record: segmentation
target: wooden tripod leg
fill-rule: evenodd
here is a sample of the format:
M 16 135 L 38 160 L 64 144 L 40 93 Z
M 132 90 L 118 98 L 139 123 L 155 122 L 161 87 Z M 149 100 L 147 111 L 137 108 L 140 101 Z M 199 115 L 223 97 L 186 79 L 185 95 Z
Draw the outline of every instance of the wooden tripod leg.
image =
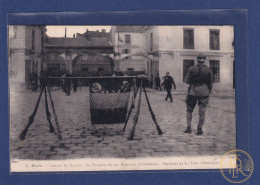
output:
M 150 113 L 155 124 L 159 135 L 162 135 L 162 130 L 160 128 L 158 123 L 157 122 L 156 117 L 155 119 L 155 114 L 154 114 L 148 98 L 145 87 L 143 87 L 143 88 L 145 95 L 147 103 L 149 110 Z
M 137 91 L 134 91 L 132 104 L 131 105 L 129 112 L 128 112 L 126 120 L 124 125 L 123 132 L 125 131 L 126 127 L 128 122 L 133 109 L 134 109 L 135 105 L 134 107 L 134 101 L 136 97 L 136 95 L 138 91 L 138 88 Z
M 139 89 L 139 97 L 138 102 L 137 109 L 134 119 L 134 124 L 131 130 L 130 131 L 129 135 L 128 136 L 128 140 L 133 140 L 135 128 L 138 122 L 138 120 L 140 112 L 141 99 L 142 87 L 142 82 L 141 80 L 141 85 Z
M 29 118 L 28 123 L 27 121 L 27 125 L 21 133 L 19 137 L 21 140 L 24 140 L 29 128 L 33 122 L 38 109 L 38 108 L 41 98 L 44 88 L 43 90 L 44 87 L 42 87 L 41 91 L 36 104 L 34 110 L 32 114 Z
M 51 94 L 48 86 L 46 86 L 50 99 L 52 108 L 53 109 L 53 113 L 55 121 L 55 122 L 57 129 L 58 136 L 61 141 L 62 139 L 62 137 L 58 121 L 54 105 L 54 102 L 53 102 Z
M 45 107 L 47 120 L 49 124 L 50 132 L 50 133 L 54 133 L 54 128 L 51 121 L 51 115 L 49 111 L 48 103 L 47 94 L 47 90 L 46 89 L 47 87 L 44 88 L 45 98 Z

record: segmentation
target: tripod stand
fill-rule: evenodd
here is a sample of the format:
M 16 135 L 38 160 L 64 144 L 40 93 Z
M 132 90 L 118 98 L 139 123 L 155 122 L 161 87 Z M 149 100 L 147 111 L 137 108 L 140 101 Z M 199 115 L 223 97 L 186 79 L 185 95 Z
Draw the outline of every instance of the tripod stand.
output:
M 155 117 L 155 114 L 154 114 L 148 97 L 147 94 L 145 87 L 143 85 L 143 81 L 141 78 L 141 83 L 136 92 L 134 92 L 134 98 L 135 100 L 138 91 L 139 89 L 139 97 L 138 102 L 137 109 L 136 113 L 134 117 L 134 124 L 130 131 L 129 135 L 128 136 L 128 140 L 133 140 L 135 128 L 138 122 L 138 120 L 140 112 L 141 103 L 142 89 L 143 89 L 146 99 L 146 100 L 149 110 L 150 113 L 154 123 L 155 124 L 159 135 L 162 135 L 162 131 L 159 126 Z M 126 126 L 128 122 L 129 118 L 133 108 L 134 108 L 134 101 L 133 101 L 127 116 L 123 130 L 124 132 L 126 127 Z
M 45 105 L 46 117 L 49 124 L 50 133 L 54 133 L 54 128 L 51 122 L 51 115 L 49 111 L 48 101 L 47 94 L 48 93 L 50 99 L 53 112 L 55 122 L 57 129 L 58 136 L 61 141 L 62 139 L 62 137 L 58 121 L 54 105 L 51 94 L 49 88 L 47 84 L 43 84 L 41 88 L 40 94 L 39 96 L 33 112 L 31 116 L 29 116 L 29 119 L 26 126 L 22 132 L 21 133 L 19 137 L 22 140 L 24 140 L 29 128 L 32 124 L 33 122 L 38 109 L 41 98 L 43 92 L 44 90 L 45 96 Z

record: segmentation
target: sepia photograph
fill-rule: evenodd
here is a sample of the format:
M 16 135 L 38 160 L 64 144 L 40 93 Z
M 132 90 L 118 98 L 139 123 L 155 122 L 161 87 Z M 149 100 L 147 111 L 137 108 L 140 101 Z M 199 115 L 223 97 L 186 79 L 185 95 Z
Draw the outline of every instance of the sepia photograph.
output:
M 102 25 L 98 26 L 86 25 L 75 26 L 33 25 L 8 25 L 9 104 L 10 136 L 10 172 L 63 171 L 94 171 L 196 169 L 220 169 L 220 157 L 231 150 L 236 149 L 235 70 L 234 27 L 230 25 L 170 25 L 166 26 L 156 25 Z

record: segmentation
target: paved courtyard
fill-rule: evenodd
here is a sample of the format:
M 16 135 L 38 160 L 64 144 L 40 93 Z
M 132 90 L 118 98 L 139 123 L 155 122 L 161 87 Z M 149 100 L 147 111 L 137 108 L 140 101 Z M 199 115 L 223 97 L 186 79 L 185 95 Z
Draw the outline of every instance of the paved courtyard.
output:
M 172 91 L 173 97 L 173 104 L 164 100 L 166 92 L 161 92 L 151 89 L 147 89 L 151 104 L 159 124 L 164 134 L 159 136 L 148 110 L 144 95 L 142 96 L 141 110 L 133 141 L 128 141 L 127 137 L 133 124 L 133 117 L 136 109 L 134 109 L 125 132 L 122 131 L 124 124 L 98 125 L 91 125 L 90 118 L 89 92 L 87 87 L 83 87 L 75 93 L 71 92 L 71 96 L 66 96 L 60 89 L 54 88 L 51 91 L 63 139 L 59 140 L 57 134 L 50 133 L 48 123 L 46 119 L 43 93 L 39 108 L 33 123 L 29 129 L 24 141 L 19 139 L 19 135 L 26 125 L 29 117 L 32 113 L 40 92 L 22 91 L 11 91 L 10 96 L 10 155 L 11 159 L 39 159 L 43 160 L 83 158 L 90 157 L 97 157 L 101 158 L 108 157 L 125 158 L 140 157 L 183 156 L 216 155 L 223 154 L 230 150 L 235 148 L 236 144 L 235 117 L 235 99 L 234 92 L 217 92 L 212 94 L 206 115 L 206 119 L 203 130 L 204 134 L 200 136 L 196 136 L 196 130 L 198 119 L 198 109 L 194 109 L 192 125 L 193 130 L 192 134 L 184 134 L 183 132 L 186 128 L 186 123 L 185 92 Z M 55 123 L 50 103 L 49 101 L 49 106 L 52 117 L 52 122 L 56 130 Z

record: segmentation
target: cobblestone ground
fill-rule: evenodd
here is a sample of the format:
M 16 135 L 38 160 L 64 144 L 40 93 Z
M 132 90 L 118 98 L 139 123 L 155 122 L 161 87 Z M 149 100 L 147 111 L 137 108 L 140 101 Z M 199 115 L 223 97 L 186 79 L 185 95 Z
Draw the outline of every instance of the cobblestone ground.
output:
M 166 92 L 161 92 L 150 89 L 147 89 L 152 106 L 158 122 L 164 134 L 159 136 L 148 110 L 144 95 L 142 98 L 141 110 L 133 141 L 128 141 L 127 137 L 133 124 L 134 110 L 128 124 L 125 132 L 122 131 L 123 124 L 100 125 L 91 125 L 90 118 L 88 88 L 83 87 L 76 93 L 71 92 L 71 96 L 67 96 L 59 89 L 52 88 L 52 96 L 54 100 L 56 111 L 62 134 L 63 140 L 59 140 L 57 134 L 50 133 L 48 123 L 46 119 L 44 101 L 44 96 L 43 96 L 36 116 L 34 122 L 29 129 L 26 137 L 23 141 L 19 139 L 19 135 L 26 125 L 29 117 L 32 113 L 39 94 L 34 92 L 27 91 L 13 92 L 10 93 L 10 113 L 11 117 L 10 122 L 10 151 L 11 159 L 19 158 L 22 159 L 67 159 L 91 157 L 114 157 L 121 158 L 160 156 L 183 156 L 216 155 L 223 154 L 228 151 L 235 148 L 236 144 L 235 119 L 235 105 L 234 92 L 213 93 L 210 99 L 209 107 L 206 113 L 206 120 L 203 129 L 204 133 L 201 137 L 196 135 L 196 130 L 198 119 L 198 109 L 194 109 L 192 126 L 193 130 L 192 134 L 184 134 L 183 132 L 186 128 L 186 123 L 185 92 L 172 92 L 174 100 L 173 103 L 167 102 L 164 99 Z M 52 114 L 52 122 L 55 127 L 55 123 Z M 49 102 L 50 112 L 52 112 L 51 106 Z

